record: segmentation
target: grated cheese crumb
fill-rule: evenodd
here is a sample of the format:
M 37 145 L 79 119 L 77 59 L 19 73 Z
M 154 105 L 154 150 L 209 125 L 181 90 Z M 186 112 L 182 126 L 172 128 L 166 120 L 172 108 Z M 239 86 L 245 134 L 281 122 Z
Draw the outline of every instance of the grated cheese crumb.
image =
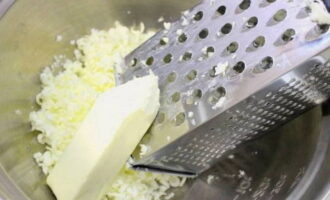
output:
M 167 200 L 168 200 L 174 197 L 174 193 L 173 192 L 169 194 L 164 198 Z
M 140 157 L 144 156 L 145 155 L 149 152 L 151 151 L 151 147 L 149 145 L 141 144 L 140 145 Z
M 63 36 L 61 35 L 57 35 L 56 37 L 56 41 L 59 42 L 63 40 Z
M 162 16 L 160 17 L 159 17 L 157 21 L 159 22 L 159 23 L 164 21 L 164 17 Z
M 22 115 L 22 111 L 20 109 L 16 109 L 15 112 L 16 115 Z
M 223 63 L 221 63 L 217 64 L 216 68 L 215 69 L 216 73 L 215 71 L 215 75 L 220 75 L 225 76 L 225 74 L 229 66 L 229 63 L 227 62 Z
M 210 184 L 212 184 L 215 178 L 215 176 L 213 175 L 208 175 L 207 179 L 207 183 Z
M 168 30 L 171 28 L 171 23 L 169 22 L 164 22 L 163 24 L 165 29 Z

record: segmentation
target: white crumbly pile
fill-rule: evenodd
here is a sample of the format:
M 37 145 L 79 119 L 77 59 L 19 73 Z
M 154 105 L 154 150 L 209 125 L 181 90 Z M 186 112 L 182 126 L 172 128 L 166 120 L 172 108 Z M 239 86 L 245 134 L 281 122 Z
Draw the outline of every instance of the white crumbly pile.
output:
M 305 2 L 310 9 L 311 11 L 310 16 L 312 20 L 320 24 L 330 24 L 330 17 L 329 13 L 323 3 L 322 0 L 305 0 Z
M 82 121 L 90 109 L 99 94 L 110 88 L 115 86 L 114 69 L 121 62 L 123 57 L 144 41 L 153 35 L 153 32 L 144 33 L 144 26 L 142 25 L 138 28 L 128 28 L 116 23 L 114 28 L 106 31 L 91 30 L 91 34 L 84 37 L 74 42 L 77 46 L 74 59 L 70 60 L 62 56 L 55 57 L 55 61 L 50 67 L 46 67 L 40 76 L 42 84 L 42 91 L 37 95 L 36 100 L 41 107 L 38 111 L 30 113 L 30 120 L 32 125 L 32 129 L 40 132 L 37 138 L 40 143 L 46 146 L 45 152 L 37 152 L 34 156 L 37 163 L 46 175 L 52 170 L 58 159 L 72 139 Z M 137 172 L 124 167 L 113 185 L 109 188 L 108 192 L 105 196 L 106 199 L 115 200 L 157 200 L 161 197 L 172 197 L 172 193 L 168 194 L 168 190 L 173 187 L 181 187 L 184 183 L 186 179 L 174 176 Z

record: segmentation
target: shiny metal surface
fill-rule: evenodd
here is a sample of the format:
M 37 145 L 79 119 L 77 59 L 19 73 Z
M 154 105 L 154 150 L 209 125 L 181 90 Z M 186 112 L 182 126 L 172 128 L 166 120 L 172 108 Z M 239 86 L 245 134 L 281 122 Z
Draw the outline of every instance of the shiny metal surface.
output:
M 1 199 L 24 200 L 55 200 L 45 182 L 45 178 L 32 159 L 32 154 L 43 148 L 35 140 L 36 133 L 29 132 L 28 112 L 37 109 L 33 99 L 40 89 L 40 85 L 38 77 L 42 68 L 52 62 L 53 55 L 60 54 L 71 55 L 72 47 L 68 42 L 72 39 L 77 38 L 87 33 L 90 28 L 108 29 L 116 19 L 128 25 L 144 21 L 149 28 L 157 28 L 163 26 L 157 22 L 158 17 L 163 16 L 168 19 L 172 16 L 178 16 L 181 11 L 190 7 L 197 1 L 157 0 L 69 0 L 42 1 L 38 0 L 21 0 L 16 2 L 0 21 L 0 95 L 0 195 Z M 218 199 L 231 200 L 238 194 L 245 192 L 247 196 L 241 196 L 240 199 L 269 199 L 267 195 L 272 191 L 278 195 L 272 199 L 284 199 L 288 197 L 295 199 L 307 195 L 305 199 L 313 199 L 317 200 L 325 198 L 326 188 L 329 181 L 329 165 L 330 161 L 329 140 L 320 130 L 321 113 L 320 109 L 315 109 L 278 130 L 259 139 L 252 141 L 237 149 L 236 158 L 244 158 L 231 160 L 225 159 L 218 163 L 216 167 L 189 182 L 185 187 L 177 191 L 176 199 L 193 200 L 214 200 Z M 311 181 L 316 188 L 308 187 L 306 192 L 292 188 L 278 189 L 283 181 L 282 174 L 286 175 L 285 187 L 289 185 L 305 185 L 306 179 Z M 279 182 L 277 189 L 266 187 L 263 180 L 269 178 L 275 183 Z M 211 174 L 218 177 L 213 184 L 207 184 L 206 178 Z M 253 181 L 249 183 L 241 176 L 238 169 L 244 171 Z M 306 174 L 309 169 L 314 169 L 315 164 L 319 166 L 317 173 Z M 55 42 L 55 38 L 60 33 L 63 37 L 63 42 Z M 249 153 L 248 149 L 258 149 L 257 155 Z M 247 185 L 253 190 L 246 192 Z M 259 188 L 267 188 L 263 190 L 255 190 Z M 317 146 L 321 148 L 316 152 Z M 131 14 L 126 13 L 130 10 Z
M 318 143 L 317 147 L 310 145 L 315 139 L 309 132 L 316 127 L 311 127 L 310 124 L 299 124 L 304 117 L 311 118 L 318 116 L 315 112 L 311 112 L 302 118 L 298 119 L 291 123 L 268 135 L 240 146 L 231 156 L 224 158 L 212 169 L 201 175 L 198 180 L 192 183 L 188 199 L 217 199 L 219 192 L 223 195 L 223 199 L 239 199 L 243 200 L 250 199 L 287 199 L 294 200 L 299 199 L 308 200 L 312 199 L 319 200 L 327 199 L 327 194 L 330 188 L 328 171 L 329 169 L 329 162 L 323 160 L 329 159 L 329 144 L 324 141 L 329 141 L 329 117 L 322 120 L 322 126 L 317 128 L 322 130 L 320 136 L 323 140 Z M 307 130 L 308 134 L 300 134 L 299 135 L 290 134 L 299 129 Z M 207 183 L 208 175 L 214 175 L 216 178 L 211 185 Z M 303 154 L 307 149 L 315 154 Z M 302 160 L 302 154 L 306 157 Z M 293 145 L 296 149 L 292 150 Z
M 174 127 L 185 126 L 177 136 L 169 136 L 168 143 L 156 148 L 152 141 L 148 143 L 153 150 L 149 155 L 133 163 L 133 168 L 151 170 L 189 175 L 200 174 L 218 162 L 220 158 L 226 155 L 240 144 L 272 130 L 302 113 L 323 102 L 330 96 L 330 64 L 324 64 L 328 58 L 326 54 L 330 43 L 330 36 L 327 32 L 329 26 L 321 27 L 310 19 L 307 4 L 298 0 L 269 2 L 262 0 L 236 2 L 238 1 L 219 1 L 205 0 L 184 14 L 180 19 L 158 33 L 126 57 L 125 70 L 121 77 L 123 82 L 130 80 L 135 76 L 142 76 L 152 71 L 160 77 L 161 101 L 161 111 L 166 117 L 165 122 L 170 121 Z M 150 134 L 151 140 L 161 140 L 158 136 L 164 134 L 164 128 L 153 128 Z M 224 73 L 217 76 L 210 74 L 214 66 L 225 65 Z M 188 60 L 184 58 L 188 51 L 191 56 Z M 177 79 L 168 81 L 174 73 Z M 192 98 L 199 98 L 194 103 L 190 102 Z M 168 43 L 164 45 L 164 38 L 169 39 Z M 160 126 L 156 119 L 154 127 Z M 199 96 L 193 93 L 198 90 Z

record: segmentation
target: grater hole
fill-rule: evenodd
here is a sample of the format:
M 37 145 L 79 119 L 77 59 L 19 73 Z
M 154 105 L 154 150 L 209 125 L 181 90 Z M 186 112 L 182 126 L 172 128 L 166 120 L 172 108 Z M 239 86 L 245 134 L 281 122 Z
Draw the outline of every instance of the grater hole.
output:
M 250 20 L 249 18 L 245 25 L 246 27 L 246 28 L 250 29 L 256 27 L 258 23 L 258 18 L 254 16 L 255 17 L 251 17 Z
M 181 56 L 180 60 L 183 61 L 187 61 L 191 60 L 192 56 L 192 53 L 190 52 L 186 52 Z
M 241 61 L 237 63 L 236 63 L 233 68 L 234 71 L 238 74 L 242 73 L 244 71 L 245 67 L 245 63 Z
M 168 54 L 163 58 L 163 62 L 167 64 L 171 62 L 173 58 L 172 54 Z
M 203 17 L 203 13 L 204 12 L 200 11 L 196 13 L 193 18 L 195 21 L 200 21 Z
M 239 46 L 237 42 L 234 42 L 230 43 L 226 49 L 229 53 L 235 53 L 238 49 Z
M 133 58 L 130 63 L 131 68 L 132 67 L 135 67 L 136 66 L 138 61 L 137 58 Z
M 162 46 L 164 46 L 168 44 L 169 42 L 169 38 L 167 37 L 163 37 L 162 39 L 161 37 L 159 44 Z
M 200 31 L 199 36 L 200 39 L 205 39 L 208 35 L 209 34 L 208 29 L 204 29 Z
M 185 119 L 186 118 L 185 113 L 182 112 L 178 114 L 175 118 L 175 125 L 178 126 L 184 123 Z
M 216 70 L 217 66 L 213 66 L 211 69 L 210 71 L 209 69 L 209 76 L 213 78 L 216 77 Z
M 232 24 L 228 23 L 226 24 L 222 27 L 220 31 L 221 33 L 227 35 L 225 34 L 229 34 L 232 30 Z
M 265 0 L 269 3 L 273 3 L 277 0 Z
M 226 12 L 226 7 L 224 6 L 220 6 L 217 10 L 217 15 L 221 16 L 225 14 Z
M 239 8 L 242 10 L 245 10 L 249 8 L 251 5 L 251 0 L 244 0 L 239 4 Z
M 159 124 L 163 123 L 165 120 L 165 113 L 161 112 L 159 112 L 156 119 L 156 122 Z
M 186 103 L 189 105 L 195 104 L 201 99 L 202 95 L 203 97 L 202 90 L 199 89 L 195 89 L 189 97 L 187 98 Z
M 258 48 L 264 46 L 266 41 L 264 36 L 259 36 L 252 42 L 252 46 L 255 48 Z
M 274 62 L 272 57 L 268 56 L 264 58 L 263 58 L 261 62 L 255 67 L 254 72 L 257 73 L 261 73 L 269 69 L 273 66 Z
M 296 33 L 294 29 L 287 29 L 282 35 L 282 39 L 283 41 L 288 42 L 294 39 L 294 37 Z
M 146 65 L 151 66 L 154 62 L 154 58 L 153 57 L 149 57 L 146 61 Z
M 209 99 L 210 104 L 214 104 L 213 105 L 219 102 L 219 100 L 225 96 L 226 95 L 226 91 L 224 87 L 218 87 L 212 94 Z
M 273 17 L 273 20 L 277 22 L 280 22 L 284 20 L 287 16 L 287 11 L 284 9 L 280 9 L 282 10 L 277 11 Z
M 273 58 L 269 56 L 268 56 L 264 58 L 261 63 L 262 64 L 261 67 L 266 70 L 271 68 L 273 65 Z
M 188 38 L 186 34 L 184 33 L 183 33 L 178 37 L 178 41 L 181 43 L 184 43 Z
M 203 54 L 208 58 L 212 57 L 213 56 L 215 52 L 215 48 L 211 46 L 209 47 L 205 47 L 207 48 L 202 49 Z
M 175 92 L 175 93 L 171 95 L 171 101 L 172 103 L 176 103 L 180 101 L 181 98 L 181 94 L 179 92 Z
M 167 77 L 167 78 L 168 83 L 171 83 L 175 81 L 177 77 L 177 74 L 175 72 L 171 72 Z
M 186 76 L 187 80 L 192 81 L 197 77 L 197 71 L 195 70 L 191 70 Z
M 329 27 L 330 27 L 328 24 L 318 24 L 317 27 L 318 32 L 321 34 L 323 34 L 329 31 Z

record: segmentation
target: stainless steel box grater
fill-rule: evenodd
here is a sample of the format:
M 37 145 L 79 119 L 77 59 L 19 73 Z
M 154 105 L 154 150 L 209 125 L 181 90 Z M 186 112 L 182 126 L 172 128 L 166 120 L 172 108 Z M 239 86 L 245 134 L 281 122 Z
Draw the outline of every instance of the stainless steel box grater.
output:
M 143 76 L 153 71 L 159 78 L 161 93 L 161 107 L 159 115 L 151 130 L 156 130 L 149 137 L 165 138 L 157 135 L 158 122 L 168 124 L 175 127 L 186 127 L 179 130 L 180 134 L 177 138 L 169 138 L 160 149 L 154 149 L 144 157 L 135 159 L 132 165 L 134 169 L 149 170 L 192 176 L 202 173 L 213 165 L 222 157 L 229 154 L 238 145 L 246 141 L 257 137 L 283 124 L 326 100 L 330 94 L 330 64 L 327 60 L 330 56 L 330 37 L 328 33 L 329 25 L 316 23 L 311 17 L 312 11 L 305 1 L 297 0 L 243 0 L 238 1 L 206 0 L 185 13 L 179 20 L 170 24 L 166 24 L 165 28 L 126 57 L 124 71 L 117 79 L 122 83 L 136 76 Z

